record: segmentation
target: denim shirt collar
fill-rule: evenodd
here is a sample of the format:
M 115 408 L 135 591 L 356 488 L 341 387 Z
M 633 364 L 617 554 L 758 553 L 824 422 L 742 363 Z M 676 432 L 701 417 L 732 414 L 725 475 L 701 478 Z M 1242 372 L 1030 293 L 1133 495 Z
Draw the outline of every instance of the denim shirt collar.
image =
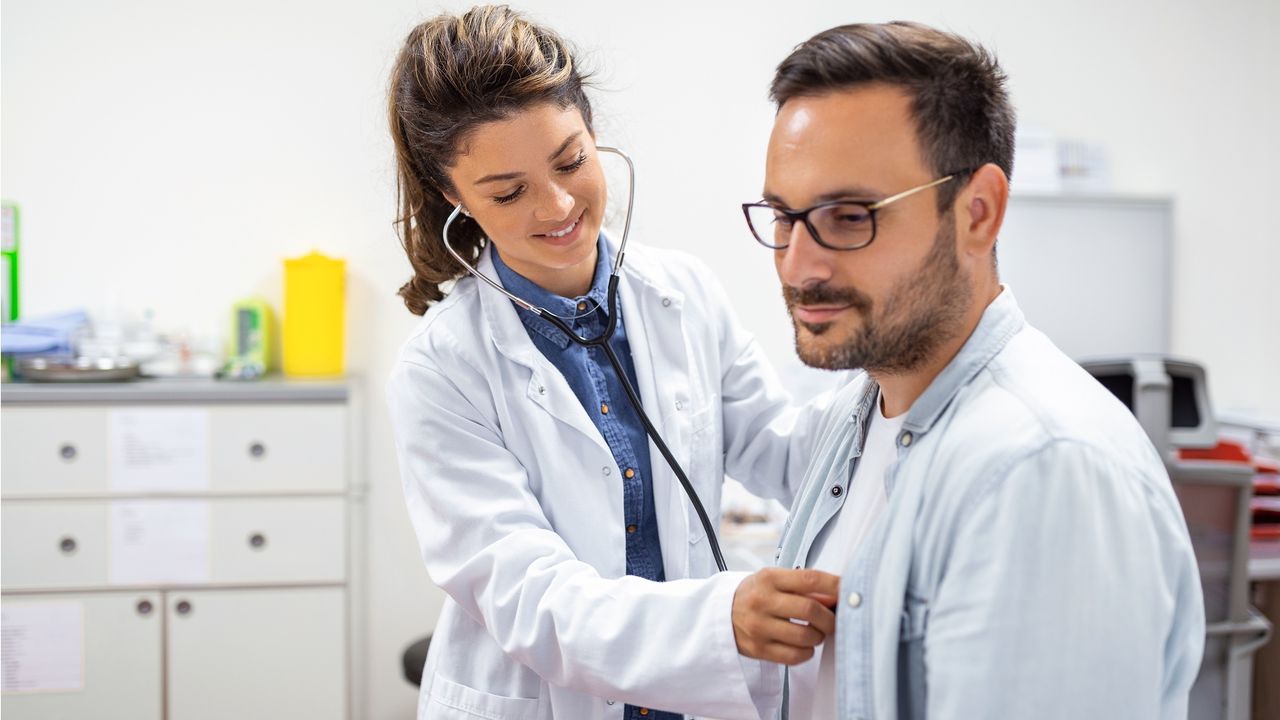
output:
M 558 295 L 545 289 L 511 269 L 502 259 L 495 246 L 490 243 L 490 255 L 500 283 L 509 292 L 566 320 L 582 314 L 578 309 L 578 303 L 587 302 L 588 307 L 602 313 L 607 306 L 607 289 L 611 265 L 610 248 L 602 233 L 598 238 L 597 260 L 591 287 L 585 295 L 569 298 Z M 516 306 L 520 319 L 528 329 L 546 338 L 563 350 L 572 342 L 549 321 L 524 308 Z

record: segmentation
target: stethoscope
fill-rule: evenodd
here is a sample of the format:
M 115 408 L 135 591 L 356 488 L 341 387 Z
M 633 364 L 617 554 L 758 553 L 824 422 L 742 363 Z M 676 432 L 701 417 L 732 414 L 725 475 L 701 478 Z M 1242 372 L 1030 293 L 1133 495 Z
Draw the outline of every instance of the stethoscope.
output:
M 519 306 L 547 320 L 574 342 L 585 347 L 598 347 L 605 353 L 624 389 L 632 407 L 637 411 L 645 430 L 677 477 L 698 515 L 709 542 L 716 563 L 720 571 L 727 571 L 716 535 L 706 511 L 687 476 L 657 431 L 644 409 L 639 397 L 609 342 L 615 331 L 618 317 L 617 308 L 617 289 L 630 227 L 635 195 L 635 171 L 633 162 L 626 153 L 611 147 L 597 146 L 597 150 L 618 155 L 627 163 L 629 174 L 629 193 L 626 218 L 622 236 L 607 288 L 607 323 L 601 334 L 593 338 L 582 338 L 560 317 L 513 294 L 492 279 L 485 276 L 463 258 L 449 243 L 449 227 L 463 211 L 463 206 L 458 204 L 447 219 L 442 230 L 442 239 L 447 250 L 469 273 L 509 298 Z

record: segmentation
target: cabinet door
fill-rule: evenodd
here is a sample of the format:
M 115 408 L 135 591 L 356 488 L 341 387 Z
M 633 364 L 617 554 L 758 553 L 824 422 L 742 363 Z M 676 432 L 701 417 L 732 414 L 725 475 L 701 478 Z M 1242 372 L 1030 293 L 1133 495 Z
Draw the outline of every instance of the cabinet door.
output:
M 97 718 L 105 720 L 159 720 L 162 716 L 162 603 L 160 593 L 126 593 L 108 593 L 4 595 L 6 688 L 21 684 L 26 691 L 6 691 L 0 704 L 4 720 L 38 720 L 69 718 Z M 76 674 L 74 663 L 80 663 Z
M 212 590 L 168 593 L 167 600 L 168 624 L 168 716 L 177 720 L 196 720 L 306 718 L 313 720 L 347 717 L 347 652 L 344 590 L 335 587 L 264 590 Z

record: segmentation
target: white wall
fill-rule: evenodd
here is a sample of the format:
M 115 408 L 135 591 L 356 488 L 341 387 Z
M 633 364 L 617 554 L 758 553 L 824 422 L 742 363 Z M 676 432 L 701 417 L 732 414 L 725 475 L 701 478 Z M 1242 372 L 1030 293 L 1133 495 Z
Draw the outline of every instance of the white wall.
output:
M 121 308 L 152 308 L 163 328 L 221 333 L 231 301 L 258 291 L 279 302 L 282 258 L 316 248 L 349 260 L 349 364 L 370 390 L 368 469 L 371 491 L 370 718 L 410 717 L 414 692 L 399 678 L 398 655 L 404 644 L 431 627 L 441 599 L 422 572 L 403 505 L 380 389 L 397 347 L 414 321 L 393 293 L 409 272 L 391 228 L 394 189 L 383 113 L 387 70 L 410 25 L 440 8 L 428 2 L 116 0 L 5 0 L 0 47 L 3 113 L 0 191 L 23 206 L 24 310 L 29 314 L 114 302 Z M 736 205 L 758 197 L 771 112 L 764 95 L 773 68 L 793 45 L 830 25 L 859 20 L 916 19 L 978 38 L 1000 53 L 1021 118 L 1058 132 L 1107 144 L 1118 191 L 1175 195 L 1174 350 L 1207 363 L 1219 407 L 1255 407 L 1280 415 L 1280 304 L 1275 293 L 1280 249 L 1272 208 L 1280 196 L 1275 79 L 1280 66 L 1280 5 L 1270 0 L 1034 3 L 1006 0 L 959 4 L 919 0 L 885 4 L 744 2 L 712 6 L 689 2 L 610 3 L 563 0 L 525 5 L 576 43 L 599 70 L 600 140 L 628 147 L 641 169 L 634 236 L 639 242 L 687 248 L 712 263 L 747 321 L 781 364 L 791 362 L 790 341 L 768 254 L 750 241 Z

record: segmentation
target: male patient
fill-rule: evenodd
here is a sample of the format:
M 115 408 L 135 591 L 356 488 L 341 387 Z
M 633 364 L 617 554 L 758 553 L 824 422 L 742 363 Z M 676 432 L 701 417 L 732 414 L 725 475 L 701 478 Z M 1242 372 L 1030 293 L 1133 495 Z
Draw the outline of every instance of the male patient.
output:
M 866 369 L 835 398 L 779 552 L 782 567 L 823 569 L 841 576 L 836 631 L 814 657 L 789 672 L 789 709 L 791 718 L 1185 718 L 1188 692 L 1200 665 L 1204 632 L 1201 589 L 1187 528 L 1160 458 L 1128 410 L 1025 320 L 1011 289 L 998 281 L 995 246 L 1008 199 L 1015 123 L 1003 72 L 990 52 L 959 37 L 913 23 L 835 27 L 802 44 L 779 66 L 770 91 L 778 110 L 768 149 L 764 202 L 743 206 L 754 236 L 773 251 L 802 360 L 815 367 Z

